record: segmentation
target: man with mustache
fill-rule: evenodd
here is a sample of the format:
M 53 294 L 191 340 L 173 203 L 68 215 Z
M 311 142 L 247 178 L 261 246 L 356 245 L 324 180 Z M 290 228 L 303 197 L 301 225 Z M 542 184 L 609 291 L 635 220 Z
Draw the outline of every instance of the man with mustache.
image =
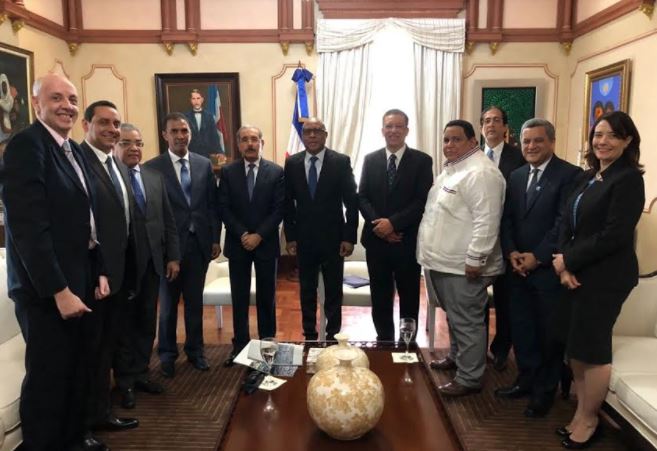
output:
M 261 154 L 264 143 L 261 130 L 255 126 L 245 125 L 239 129 L 236 136 L 241 158 L 222 168 L 219 196 L 223 222 L 226 228 L 224 251 L 229 261 L 229 271 L 233 312 L 233 350 L 225 365 L 230 366 L 234 358 L 250 340 L 248 320 L 252 264 L 255 267 L 257 320 L 259 338 L 274 337 L 276 333 L 275 297 L 277 262 L 280 253 L 279 236 L 279 225 L 283 218 L 284 188 L 283 169 L 274 163 L 263 159 Z

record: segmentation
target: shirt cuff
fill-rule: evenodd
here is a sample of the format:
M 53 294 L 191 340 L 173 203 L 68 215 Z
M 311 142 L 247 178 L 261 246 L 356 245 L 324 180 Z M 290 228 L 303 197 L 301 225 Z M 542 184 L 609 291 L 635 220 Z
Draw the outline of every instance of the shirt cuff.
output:
M 487 258 L 486 256 L 475 256 L 468 254 L 466 254 L 466 262 L 465 260 L 466 265 L 473 267 L 478 267 L 483 266 L 486 264 Z

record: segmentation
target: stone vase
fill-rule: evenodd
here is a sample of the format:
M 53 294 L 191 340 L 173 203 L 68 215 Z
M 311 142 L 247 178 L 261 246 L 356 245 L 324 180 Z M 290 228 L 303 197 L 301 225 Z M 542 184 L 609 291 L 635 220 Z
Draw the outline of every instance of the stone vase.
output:
M 380 380 L 376 374 L 366 368 L 354 367 L 352 363 L 356 357 L 356 353 L 350 348 L 337 350 L 334 356 L 340 361 L 338 365 L 318 372 L 311 378 L 307 390 L 307 405 L 311 417 L 318 427 L 330 436 L 339 440 L 355 440 L 374 428 L 382 415 L 384 404 L 384 391 Z
M 315 365 L 316 370 L 319 371 L 327 369 L 338 365 L 339 362 L 336 356 L 336 353 L 341 350 L 353 350 L 355 353 L 355 357 L 352 362 L 352 366 L 355 367 L 369 368 L 369 360 L 364 351 L 359 348 L 348 345 L 348 334 L 339 333 L 334 335 L 339 344 L 330 346 L 323 350 L 318 356 Z

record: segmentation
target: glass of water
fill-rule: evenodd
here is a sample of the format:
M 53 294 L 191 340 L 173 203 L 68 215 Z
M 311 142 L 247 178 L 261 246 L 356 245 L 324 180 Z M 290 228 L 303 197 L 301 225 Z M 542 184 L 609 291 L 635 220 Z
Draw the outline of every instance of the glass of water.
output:
M 265 378 L 262 382 L 263 386 L 268 386 L 275 385 L 275 382 L 271 379 L 271 375 L 274 359 L 279 346 L 277 340 L 272 337 L 260 339 L 260 354 L 267 367 L 267 374 Z M 276 410 L 271 398 L 271 391 L 269 391 L 267 402 L 264 409 L 265 413 L 270 413 Z

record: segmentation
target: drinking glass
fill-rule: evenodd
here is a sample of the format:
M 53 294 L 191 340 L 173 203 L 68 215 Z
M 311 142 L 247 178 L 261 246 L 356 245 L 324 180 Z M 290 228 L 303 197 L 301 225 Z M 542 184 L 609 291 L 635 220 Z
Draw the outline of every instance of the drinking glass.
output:
M 271 378 L 271 374 L 274 360 L 278 347 L 278 343 L 276 339 L 272 337 L 260 339 L 260 353 L 267 367 L 267 374 L 262 383 L 265 386 L 275 385 L 275 382 Z M 265 413 L 271 413 L 275 411 L 275 407 L 272 401 L 271 395 L 271 391 L 269 391 L 267 402 L 264 409 Z
M 405 342 L 406 348 L 404 355 L 401 356 L 401 359 L 405 361 L 412 361 L 413 359 L 409 352 L 409 345 L 412 338 L 415 333 L 416 329 L 416 322 L 414 318 L 401 318 L 400 323 L 400 335 L 403 341 Z

